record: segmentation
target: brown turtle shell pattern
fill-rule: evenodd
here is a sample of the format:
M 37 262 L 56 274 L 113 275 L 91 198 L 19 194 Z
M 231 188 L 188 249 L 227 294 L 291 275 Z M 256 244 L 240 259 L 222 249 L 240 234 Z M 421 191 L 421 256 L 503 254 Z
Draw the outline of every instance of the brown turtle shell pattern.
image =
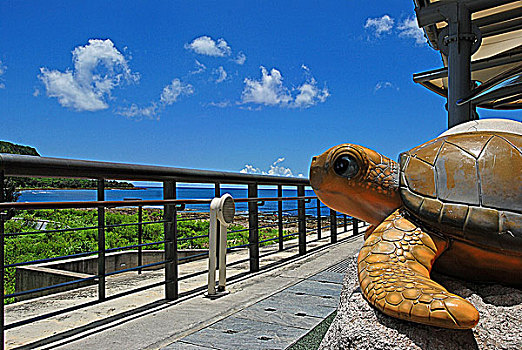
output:
M 434 139 L 400 155 L 400 191 L 405 207 L 418 219 L 443 234 L 487 248 L 522 253 L 522 135 L 503 132 L 484 131 L 450 135 Z

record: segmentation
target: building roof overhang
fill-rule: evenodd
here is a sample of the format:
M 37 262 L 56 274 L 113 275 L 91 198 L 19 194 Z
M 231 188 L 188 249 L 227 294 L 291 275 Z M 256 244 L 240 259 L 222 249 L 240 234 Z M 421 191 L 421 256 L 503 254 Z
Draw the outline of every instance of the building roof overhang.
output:
M 414 81 L 443 96 L 447 96 L 448 82 L 448 58 L 444 51 L 440 41 L 441 35 L 455 15 L 458 10 L 458 6 L 465 6 L 471 13 L 472 24 L 480 45 L 471 57 L 471 79 L 476 84 L 470 96 L 462 99 L 463 102 L 469 102 L 478 107 L 496 109 L 517 109 L 522 108 L 522 1 L 504 0 L 414 0 L 418 24 L 424 31 L 429 44 L 433 48 L 440 51 L 445 68 L 414 74 Z

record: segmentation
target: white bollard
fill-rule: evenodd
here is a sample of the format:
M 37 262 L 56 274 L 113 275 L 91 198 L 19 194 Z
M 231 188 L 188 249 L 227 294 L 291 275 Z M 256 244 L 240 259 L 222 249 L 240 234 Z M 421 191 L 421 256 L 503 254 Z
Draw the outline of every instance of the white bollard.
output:
M 209 246 L 208 291 L 206 297 L 215 298 L 226 294 L 225 290 L 226 280 L 226 260 L 227 226 L 233 222 L 235 211 L 235 206 L 233 198 L 230 194 L 226 194 L 221 197 L 213 199 L 210 206 Z M 220 227 L 220 243 L 219 266 L 219 282 L 217 292 L 216 289 L 216 275 L 217 245 L 218 237 L 217 230 L 218 224 Z

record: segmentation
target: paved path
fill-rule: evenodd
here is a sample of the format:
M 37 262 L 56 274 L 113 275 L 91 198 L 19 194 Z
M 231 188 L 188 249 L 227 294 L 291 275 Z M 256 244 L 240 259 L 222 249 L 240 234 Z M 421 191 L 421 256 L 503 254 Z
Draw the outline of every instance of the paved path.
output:
M 187 336 L 163 348 L 164 350 L 217 349 L 285 349 L 299 339 L 337 309 L 342 283 L 348 260 L 344 260 L 332 266 L 262 300 L 209 326 Z
M 76 311 L 6 331 L 7 348 L 70 349 L 106 349 L 110 350 L 127 349 L 242 349 L 285 348 L 305 334 L 336 309 L 341 285 L 345 259 L 355 254 L 362 244 L 362 236 L 348 238 L 333 245 L 317 246 L 317 250 L 306 255 L 297 257 L 283 264 L 273 266 L 269 263 L 296 253 L 296 248 L 269 256 L 265 260 L 263 271 L 237 278 L 227 284 L 228 295 L 214 300 L 205 298 L 202 292 L 193 293 L 175 301 L 164 301 L 163 296 L 163 286 L 80 309 Z M 10 322 L 38 313 L 35 305 L 47 312 L 79 301 L 90 301 L 96 295 L 87 287 L 80 290 L 11 305 L 7 306 L 6 319 Z M 136 283 L 134 279 L 123 279 L 109 283 L 121 288 L 127 284 Z M 163 276 L 161 271 L 140 274 L 149 282 L 154 281 L 154 275 Z M 204 261 L 187 264 L 187 272 L 194 268 L 200 269 Z M 203 283 L 206 277 L 202 276 L 185 287 Z M 244 267 L 234 266 L 238 273 L 249 266 L 246 262 Z

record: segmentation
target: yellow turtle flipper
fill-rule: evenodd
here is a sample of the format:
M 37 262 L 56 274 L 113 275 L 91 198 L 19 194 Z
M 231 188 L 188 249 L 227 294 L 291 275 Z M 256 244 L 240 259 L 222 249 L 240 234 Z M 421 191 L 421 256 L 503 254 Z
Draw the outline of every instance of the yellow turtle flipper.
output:
M 458 329 L 468 329 L 473 327 L 478 323 L 479 315 L 473 305 L 466 300 L 448 291 L 430 278 L 430 273 L 433 263 L 445 247 L 441 240 L 438 248 L 433 239 L 410 221 L 403 217 L 399 209 L 374 229 L 366 239 L 358 258 L 358 269 L 360 286 L 364 297 L 373 305 L 387 315 L 401 319 L 440 327 Z

